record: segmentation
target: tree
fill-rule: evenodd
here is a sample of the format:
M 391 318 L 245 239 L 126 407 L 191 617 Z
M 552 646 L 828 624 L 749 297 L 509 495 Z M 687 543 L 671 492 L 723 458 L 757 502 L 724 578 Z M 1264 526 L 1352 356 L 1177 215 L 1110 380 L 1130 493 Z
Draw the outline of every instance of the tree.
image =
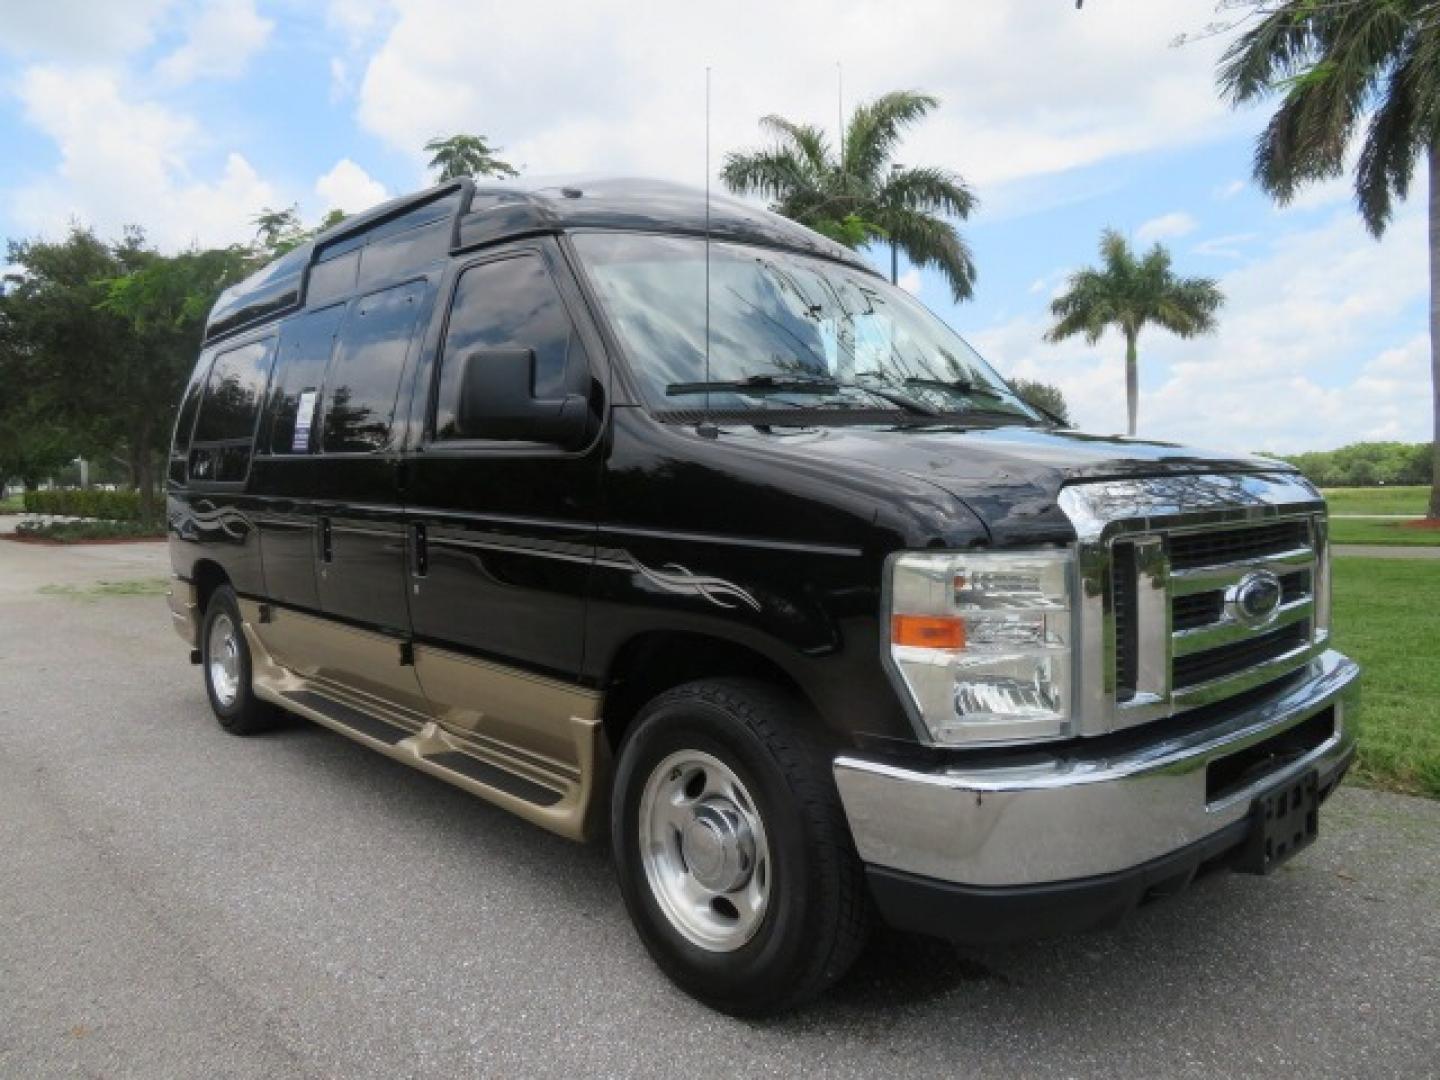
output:
M 1169 252 L 1158 243 L 1138 260 L 1123 235 L 1112 229 L 1105 229 L 1100 242 L 1101 268 L 1085 268 L 1071 275 L 1066 292 L 1052 302 L 1051 312 L 1055 321 L 1044 337 L 1053 344 L 1080 333 L 1093 346 L 1110 327 L 1121 331 L 1126 343 L 1126 374 L 1128 434 L 1136 435 L 1138 402 L 1138 338 L 1145 325 L 1156 324 L 1185 339 L 1215 329 L 1215 315 L 1225 298 L 1212 278 L 1181 278 L 1173 274 Z
M 510 164 L 496 157 L 502 148 L 489 146 L 485 137 L 457 133 L 447 138 L 434 137 L 425 144 L 424 151 L 433 155 L 428 167 L 438 171 L 437 183 L 468 176 L 479 177 L 512 178 L 519 176 L 519 172 Z
M 770 148 L 727 154 L 720 178 L 732 192 L 768 197 L 773 211 L 807 226 L 852 249 L 885 237 L 916 266 L 934 266 L 945 277 L 957 302 L 972 296 L 976 270 L 969 250 L 950 218 L 965 220 L 978 202 L 959 175 L 939 167 L 902 167 L 892 162 L 902 131 L 938 106 L 938 98 L 923 94 L 894 91 L 856 108 L 843 132 L 838 156 L 821 128 L 770 114 L 759 123 L 776 140 Z
M 116 414 L 125 416 L 136 484 L 140 492 L 142 517 L 152 517 L 153 455 L 170 435 L 171 419 L 179 397 L 200 350 L 207 316 L 222 289 L 242 279 L 249 270 L 250 254 L 243 246 L 222 249 L 194 250 L 168 257 L 147 251 L 141 265 L 129 273 L 108 280 L 100 309 L 124 320 L 139 358 L 126 370 L 127 387 L 113 399 Z
M 1071 420 L 1065 399 L 1058 387 L 1043 382 L 1023 379 L 1011 379 L 1008 383 L 1018 396 L 1028 404 L 1053 417 L 1067 426 L 1071 426 Z
M 256 230 L 254 249 L 256 257 L 262 264 L 283 255 L 307 242 L 314 234 L 314 230 L 307 230 L 300 219 L 297 203 L 283 209 L 264 208 L 253 220 Z
M 248 272 L 255 254 L 247 247 L 187 252 L 167 258 L 151 249 L 140 232 L 131 230 L 118 242 L 106 243 L 78 226 L 60 243 L 33 241 L 9 245 L 9 260 L 18 267 L 0 298 L 0 341 L 4 341 L 4 383 L 26 387 L 29 396 L 20 417 L 27 446 L 43 441 L 46 431 L 66 431 L 69 455 L 121 454 L 141 495 L 143 515 L 154 517 L 155 459 L 167 440 L 176 403 L 199 350 L 205 318 L 219 291 Z
M 1364 129 L 1354 173 L 1356 204 L 1369 231 L 1379 239 L 1390 220 L 1395 200 L 1406 199 L 1418 159 L 1427 160 L 1430 273 L 1431 392 L 1434 466 L 1428 516 L 1440 519 L 1440 22 L 1435 0 L 1250 0 L 1248 15 L 1237 21 L 1246 27 L 1222 56 L 1217 75 L 1222 94 L 1236 107 L 1280 94 L 1280 104 L 1255 146 L 1254 174 L 1261 187 L 1283 205 L 1309 182 L 1344 175 L 1349 147 Z

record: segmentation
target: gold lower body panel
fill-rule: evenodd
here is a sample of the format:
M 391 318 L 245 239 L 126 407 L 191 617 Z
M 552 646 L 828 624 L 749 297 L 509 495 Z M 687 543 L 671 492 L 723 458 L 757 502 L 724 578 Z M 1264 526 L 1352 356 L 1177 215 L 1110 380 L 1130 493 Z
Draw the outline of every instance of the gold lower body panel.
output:
M 256 695 L 505 808 L 551 831 L 579 841 L 592 837 L 600 826 L 611 759 L 600 721 L 601 694 L 428 646 L 415 646 L 412 664 L 402 664 L 398 639 L 272 606 L 262 623 L 259 602 L 241 600 L 242 622 L 253 660 L 252 680 Z M 384 723 L 377 734 L 375 725 L 356 726 L 354 712 Z M 494 780 L 465 775 L 467 762 L 478 763 L 468 770 Z

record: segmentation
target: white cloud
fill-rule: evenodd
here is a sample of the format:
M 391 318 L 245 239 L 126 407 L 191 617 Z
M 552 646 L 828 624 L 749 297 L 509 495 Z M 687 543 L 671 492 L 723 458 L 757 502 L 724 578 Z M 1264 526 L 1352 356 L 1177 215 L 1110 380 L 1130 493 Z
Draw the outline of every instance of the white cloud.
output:
M 1238 233 L 1213 237 L 1196 243 L 1190 250 L 1196 255 L 1230 259 L 1240 259 L 1244 257 L 1245 249 L 1257 239 L 1257 233 Z
M 1182 211 L 1174 211 L 1146 221 L 1135 230 L 1135 237 L 1138 242 L 1146 244 L 1166 239 L 1177 238 L 1188 234 L 1197 228 L 1198 224 L 1192 215 Z
M 949 165 L 985 191 L 1006 181 L 1071 169 L 1116 156 L 1203 140 L 1240 125 L 1213 93 L 1213 60 L 1219 41 L 1170 49 L 1176 25 L 1205 23 L 1212 0 L 1196 0 L 1125 8 L 1055 4 L 957 5 L 949 0 L 921 0 L 898 7 L 875 0 L 803 0 L 779 6 L 766 0 L 735 0 L 720 21 L 704 6 L 608 1 L 570 7 L 562 20 L 537 20 L 525 5 L 462 5 L 443 0 L 400 0 L 394 21 L 366 66 L 357 105 L 361 124 L 422 165 L 420 148 L 430 136 L 462 130 L 487 135 L 536 173 L 615 172 L 652 174 L 697 183 L 704 179 L 704 67 L 713 68 L 713 157 L 760 141 L 757 119 L 769 111 L 834 126 L 837 60 L 843 61 L 845 107 L 902 84 L 940 95 L 943 108 L 906 138 L 900 159 Z M 476 62 L 475 42 L 485 42 L 484 62 Z
M 251 219 L 262 206 L 280 204 L 274 188 L 260 178 L 244 156 L 230 152 L 213 180 L 198 179 L 193 172 L 191 156 L 200 141 L 201 130 L 189 117 L 152 102 L 126 100 L 113 71 L 36 66 L 23 71 L 17 91 L 28 121 L 55 141 L 61 160 L 56 174 L 10 192 L 13 218 L 23 229 L 57 234 L 75 217 L 110 235 L 129 224 L 142 224 L 156 243 L 171 249 L 193 243 L 218 244 L 245 239 L 252 233 Z
M 348 214 L 357 213 L 385 200 L 388 196 L 384 185 L 375 180 L 360 166 L 348 158 L 341 158 L 330 171 L 318 178 L 314 189 L 324 202 L 326 209 L 339 209 Z
M 1234 197 L 1244 190 L 1247 185 L 1245 180 L 1237 179 L 1215 189 L 1212 194 L 1218 200 L 1228 200 Z
M 93 0 L 0 0 L 0 50 L 47 59 L 93 62 L 111 61 L 140 50 L 153 40 L 156 19 L 171 6 L 172 0 L 128 0 L 124 3 L 98 3 Z
M 1219 279 L 1227 300 L 1216 335 L 1182 342 L 1152 327 L 1141 338 L 1140 435 L 1222 449 L 1288 452 L 1334 446 L 1372 437 L 1419 441 L 1429 437 L 1428 340 L 1407 315 L 1425 301 L 1427 281 L 1424 212 L 1412 207 L 1395 221 L 1383 242 L 1372 241 L 1354 213 L 1339 213 L 1318 227 L 1281 236 L 1260 256 Z M 1051 381 L 1061 388 L 1083 428 L 1099 432 L 1124 430 L 1123 344 L 1112 333 L 1091 349 L 1078 338 L 1054 347 L 1041 341 L 1047 322 L 1037 313 L 988 327 L 969 336 L 1004 374 Z
M 332 103 L 344 100 L 352 95 L 354 91 L 354 81 L 350 74 L 348 62 L 340 57 L 331 57 L 329 63 L 330 80 L 329 89 L 329 98 Z
M 353 46 L 382 29 L 389 17 L 391 6 L 388 0 L 329 0 L 326 11 L 326 21 L 329 26 L 342 32 Z
M 210 0 L 188 19 L 185 42 L 157 64 L 156 70 L 161 78 L 173 83 L 184 83 L 200 78 L 235 78 L 243 74 L 252 56 L 265 46 L 274 27 L 273 21 L 258 16 L 253 0 Z

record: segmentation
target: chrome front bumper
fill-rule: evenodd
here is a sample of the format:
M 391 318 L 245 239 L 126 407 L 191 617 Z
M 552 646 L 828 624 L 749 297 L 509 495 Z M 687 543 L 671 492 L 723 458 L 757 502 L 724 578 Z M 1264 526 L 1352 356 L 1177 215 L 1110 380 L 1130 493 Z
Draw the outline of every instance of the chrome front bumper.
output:
M 1354 750 L 1353 715 L 1358 702 L 1358 665 L 1335 651 L 1327 651 L 1309 663 L 1305 678 L 1271 697 L 1250 703 L 1198 728 L 1180 718 L 1155 725 L 1169 730 L 1119 750 L 1098 750 L 1083 744 L 1040 762 L 1030 753 L 1023 764 L 982 764 L 921 771 L 846 755 L 834 761 L 835 777 L 859 854 L 866 864 L 946 882 L 975 886 L 1018 886 L 1068 881 L 1125 871 L 1210 837 L 1246 817 L 1258 791 L 1314 768 L 1324 778 L 1341 772 Z M 1276 736 L 1324 710 L 1334 708 L 1334 733 L 1318 746 L 1207 802 L 1207 771 L 1210 764 Z

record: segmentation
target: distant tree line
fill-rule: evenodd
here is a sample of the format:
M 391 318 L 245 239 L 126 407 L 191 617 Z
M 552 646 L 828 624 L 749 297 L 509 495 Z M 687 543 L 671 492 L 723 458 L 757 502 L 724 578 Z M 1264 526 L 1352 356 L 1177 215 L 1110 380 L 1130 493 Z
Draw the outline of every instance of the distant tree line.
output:
M 1300 469 L 1307 478 L 1320 487 L 1359 487 L 1385 485 L 1430 485 L 1433 479 L 1434 455 L 1431 443 L 1361 442 L 1334 450 L 1280 456 Z

